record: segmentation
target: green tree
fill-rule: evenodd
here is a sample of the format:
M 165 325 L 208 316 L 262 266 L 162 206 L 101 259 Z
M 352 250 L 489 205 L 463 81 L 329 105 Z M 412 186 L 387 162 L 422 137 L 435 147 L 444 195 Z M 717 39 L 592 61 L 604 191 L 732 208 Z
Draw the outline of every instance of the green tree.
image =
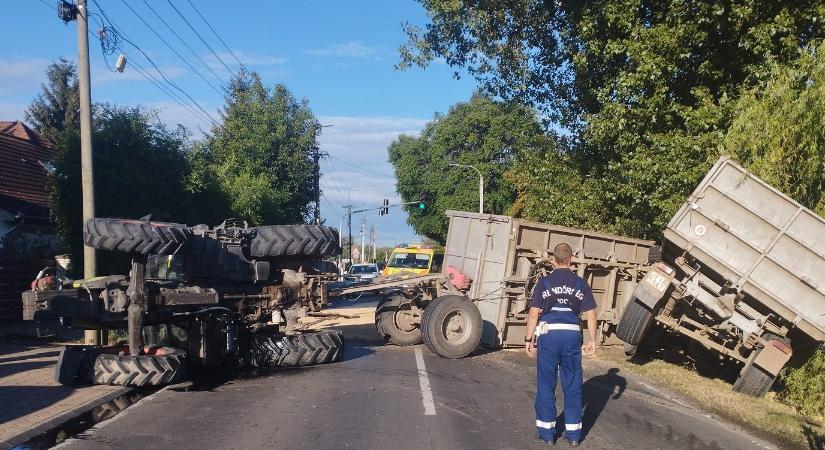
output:
M 184 184 L 188 172 L 185 148 L 187 136 L 183 129 L 168 130 L 158 119 L 156 114 L 138 107 L 126 108 L 104 104 L 97 106 L 93 122 L 96 214 L 101 217 L 138 218 L 151 213 L 154 220 L 184 221 L 183 213 L 188 210 L 190 203 Z M 50 193 L 52 201 L 52 215 L 57 225 L 59 238 L 75 259 L 75 268 L 82 267 L 82 224 L 80 158 L 80 141 L 78 133 L 64 133 L 53 161 L 56 171 L 50 182 Z M 100 252 L 100 273 L 122 273 L 127 269 L 128 255 Z
M 544 134 L 534 112 L 517 104 L 497 102 L 483 95 L 474 95 L 469 101 L 453 105 L 446 115 L 437 115 L 417 137 L 402 135 L 389 146 L 389 160 L 394 165 L 397 182 L 396 189 L 405 202 L 418 201 L 420 192 L 424 194 L 426 209 L 420 210 L 417 204 L 404 206 L 410 216 L 408 220 L 417 233 L 440 242 L 445 242 L 448 223 L 443 211 L 450 209 L 478 211 L 478 175 L 470 169 L 453 167 L 447 165 L 453 163 L 475 166 L 484 176 L 485 213 L 506 213 L 516 197 L 512 186 L 504 180 L 504 174 L 512 165 L 518 152 L 538 152 L 553 145 L 553 141 Z
M 825 52 L 825 44 L 805 50 L 797 61 L 787 66 L 775 65 L 772 78 L 762 86 L 748 91 L 739 101 L 736 106 L 737 113 L 723 143 L 723 153 L 731 155 L 759 177 L 821 215 L 825 215 Z
M 519 0 L 504 2 L 421 0 L 431 19 L 424 29 L 408 26 L 409 43 L 402 47 L 400 67 L 425 66 L 438 57 L 476 78 L 488 94 L 518 100 L 541 110 L 546 121 L 572 135 L 565 152 L 586 178 L 601 180 L 601 212 L 611 230 L 643 237 L 654 237 L 708 168 L 729 125 L 732 104 L 744 88 L 756 86 L 769 76 L 771 63 L 785 63 L 796 58 L 803 47 L 825 35 L 825 4 L 816 0 L 773 2 L 759 0 L 704 2 L 684 0 L 668 2 L 616 0 L 570 1 Z M 573 214 L 589 214 L 588 208 Z M 525 204 L 538 200 L 525 198 Z
M 61 138 L 61 133 L 67 130 L 75 130 L 79 128 L 79 96 L 77 75 L 75 65 L 71 62 L 61 58 L 47 66 L 47 83 L 42 85 L 42 93 L 38 95 L 24 113 L 26 122 L 42 136 L 53 143 L 57 143 Z
M 603 230 L 610 228 L 610 221 L 602 208 L 604 194 L 600 180 L 589 176 L 571 156 L 555 148 L 549 148 L 536 152 L 524 152 L 518 156 L 515 164 L 505 175 L 505 179 L 513 185 L 517 193 L 517 199 L 510 209 L 508 214 L 523 218 L 577 228 Z
M 300 223 L 307 219 L 314 192 L 313 182 L 314 166 L 311 154 L 316 145 L 320 127 L 306 100 L 298 102 L 284 85 L 277 85 L 272 89 L 266 89 L 257 73 L 252 72 L 233 79 L 223 114 L 223 123 L 214 129 L 206 144 L 207 148 L 192 158 L 198 163 L 199 181 L 207 180 L 209 172 L 213 173 L 231 213 L 255 224 Z

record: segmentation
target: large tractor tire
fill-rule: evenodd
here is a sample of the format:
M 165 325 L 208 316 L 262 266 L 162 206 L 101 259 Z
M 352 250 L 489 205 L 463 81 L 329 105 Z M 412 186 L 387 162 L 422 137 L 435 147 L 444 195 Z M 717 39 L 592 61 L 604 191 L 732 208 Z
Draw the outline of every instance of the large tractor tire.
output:
M 331 330 L 284 336 L 257 336 L 253 338 L 252 347 L 249 363 L 254 367 L 264 368 L 269 367 L 294 367 L 309 366 L 340 361 L 343 357 L 344 349 L 344 340 L 342 331 Z
M 632 346 L 637 346 L 645 335 L 652 321 L 653 313 L 648 308 L 636 299 L 634 297 L 626 306 L 616 330 L 616 336 L 623 341 Z
M 271 225 L 257 227 L 252 231 L 253 235 L 250 246 L 250 255 L 254 258 L 298 257 L 303 258 L 322 258 L 335 255 L 340 252 L 338 232 L 334 228 L 316 225 Z
M 192 233 L 190 228 L 183 224 L 123 219 L 99 218 L 94 218 L 86 221 L 84 229 L 84 242 L 87 246 L 102 250 L 119 251 L 133 254 L 152 255 L 167 255 L 173 253 L 188 240 Z
M 455 295 L 447 295 L 435 299 L 423 310 L 421 327 L 423 341 L 429 350 L 435 354 L 446 358 L 457 359 L 465 357 L 474 351 L 480 342 L 482 331 L 482 319 L 479 311 L 475 305 L 466 297 Z
M 185 379 L 186 373 L 185 352 L 177 349 L 165 354 L 133 356 L 129 355 L 124 356 L 102 353 L 96 357 L 93 373 L 93 383 L 98 384 L 133 386 L 157 386 L 181 382 Z
M 99 346 L 77 345 L 64 346 L 60 353 L 55 370 L 55 381 L 62 385 L 72 387 L 82 384 L 87 384 L 91 382 L 96 357 L 100 354 L 101 350 Z
M 385 341 L 391 344 L 402 346 L 416 345 L 422 342 L 422 333 L 420 325 L 412 315 L 409 303 L 404 301 L 404 297 L 400 294 L 394 293 L 388 296 L 377 305 L 375 315 L 375 323 L 377 331 Z

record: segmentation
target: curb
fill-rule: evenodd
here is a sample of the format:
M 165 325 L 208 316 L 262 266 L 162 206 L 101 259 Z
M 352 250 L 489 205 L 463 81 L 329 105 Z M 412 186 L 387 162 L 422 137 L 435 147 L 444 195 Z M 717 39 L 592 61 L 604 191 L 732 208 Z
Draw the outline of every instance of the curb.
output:
M 9 450 L 38 436 L 46 433 L 78 417 L 91 411 L 95 408 L 110 401 L 127 394 L 136 388 L 133 387 L 122 387 L 103 396 L 79 406 L 73 409 L 53 417 L 27 430 L 4 441 L 0 441 L 0 450 Z

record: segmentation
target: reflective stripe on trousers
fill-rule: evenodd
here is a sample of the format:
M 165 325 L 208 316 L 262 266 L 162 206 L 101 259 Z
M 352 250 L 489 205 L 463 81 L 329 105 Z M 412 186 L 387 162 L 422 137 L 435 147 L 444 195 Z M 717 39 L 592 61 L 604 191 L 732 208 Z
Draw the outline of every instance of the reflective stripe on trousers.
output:
M 557 415 L 555 389 L 559 377 L 564 397 L 564 421 L 567 438 L 574 440 L 581 440 L 582 417 L 582 386 L 583 378 L 581 360 L 581 350 L 582 340 L 580 332 L 569 329 L 553 329 L 539 336 L 537 355 L 537 392 L 535 404 L 538 434 L 540 438 L 549 441 L 555 437 L 555 426 Z

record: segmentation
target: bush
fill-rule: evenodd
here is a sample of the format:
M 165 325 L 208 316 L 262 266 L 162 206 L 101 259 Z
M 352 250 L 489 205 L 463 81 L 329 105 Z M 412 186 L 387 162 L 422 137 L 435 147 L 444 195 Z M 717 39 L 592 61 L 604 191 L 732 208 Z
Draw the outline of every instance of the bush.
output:
M 825 416 L 825 352 L 821 349 L 814 353 L 806 363 L 798 368 L 789 368 L 784 370 L 782 378 L 785 388 L 780 395 L 783 401 L 808 417 Z

